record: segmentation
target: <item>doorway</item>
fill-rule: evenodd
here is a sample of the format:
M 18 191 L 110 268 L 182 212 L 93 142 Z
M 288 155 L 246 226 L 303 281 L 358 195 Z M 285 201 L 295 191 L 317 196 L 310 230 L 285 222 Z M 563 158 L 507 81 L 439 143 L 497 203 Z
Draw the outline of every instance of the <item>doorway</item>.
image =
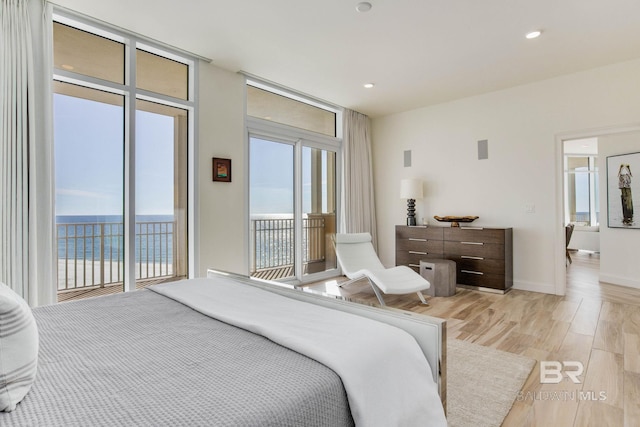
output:
M 571 139 L 563 141 L 564 183 L 564 222 L 567 226 L 567 285 L 569 291 L 573 288 L 591 288 L 596 287 L 599 281 L 600 239 L 600 175 L 598 165 L 598 137 Z
M 635 271 L 638 267 L 634 261 L 629 261 L 629 257 L 634 253 L 637 244 L 628 231 L 607 227 L 607 168 L 606 158 L 613 155 L 640 151 L 640 123 L 634 125 L 594 129 L 587 131 L 567 133 L 556 136 L 556 174 L 558 183 L 556 187 L 556 217 L 558 222 L 556 230 L 556 251 L 555 278 L 557 295 L 565 295 L 567 290 L 567 267 L 565 226 L 570 220 L 570 204 L 565 198 L 569 181 L 566 176 L 570 166 L 565 162 L 565 142 L 587 140 L 592 138 L 598 140 L 595 166 L 591 166 L 593 178 L 596 183 L 591 189 L 589 206 L 592 212 L 588 220 L 576 216 L 575 220 L 581 220 L 590 227 L 595 227 L 594 223 L 598 224 L 598 240 L 591 235 L 591 242 L 599 241 L 598 279 L 590 279 L 596 284 L 603 282 L 619 285 L 640 288 L 640 282 L 633 278 L 638 276 Z M 577 168 L 581 167 L 586 169 L 576 172 L 585 173 L 589 171 L 589 164 L 583 162 L 582 165 L 572 165 Z M 579 238 L 574 242 L 575 234 L 570 241 L 584 247 Z M 620 250 L 622 242 L 627 250 Z M 585 209 L 575 209 L 576 214 Z M 599 208 L 592 206 L 597 201 Z

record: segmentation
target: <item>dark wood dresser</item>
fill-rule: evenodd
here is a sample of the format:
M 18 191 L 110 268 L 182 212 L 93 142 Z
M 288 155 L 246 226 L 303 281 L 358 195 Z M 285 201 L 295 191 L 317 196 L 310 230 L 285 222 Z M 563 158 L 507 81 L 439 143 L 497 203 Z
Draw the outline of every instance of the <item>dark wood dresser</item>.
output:
M 511 289 L 513 281 L 512 228 L 462 227 L 400 226 L 396 227 L 396 265 L 407 265 L 419 272 L 419 260 L 433 258 L 449 259 L 456 262 L 457 283 L 471 288 L 504 293 Z

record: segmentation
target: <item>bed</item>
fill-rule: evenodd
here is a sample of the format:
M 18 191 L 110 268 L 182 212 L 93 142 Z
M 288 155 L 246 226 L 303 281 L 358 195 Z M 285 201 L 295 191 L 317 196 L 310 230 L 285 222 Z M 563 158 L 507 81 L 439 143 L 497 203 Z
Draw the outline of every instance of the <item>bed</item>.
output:
M 143 290 L 33 309 L 39 332 L 38 374 L 29 393 L 13 411 L 0 413 L 0 425 L 23 426 L 302 426 L 445 425 L 446 390 L 444 386 L 445 334 L 443 320 L 347 302 L 222 272 L 209 271 L 208 277 L 153 286 Z

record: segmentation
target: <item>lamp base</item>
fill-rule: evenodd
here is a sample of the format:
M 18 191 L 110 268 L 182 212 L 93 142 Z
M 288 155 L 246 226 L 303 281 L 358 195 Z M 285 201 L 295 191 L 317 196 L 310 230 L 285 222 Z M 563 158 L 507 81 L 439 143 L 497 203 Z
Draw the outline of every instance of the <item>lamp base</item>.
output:
M 417 222 L 415 216 L 415 199 L 408 199 L 407 202 L 407 225 L 410 226 L 416 226 Z

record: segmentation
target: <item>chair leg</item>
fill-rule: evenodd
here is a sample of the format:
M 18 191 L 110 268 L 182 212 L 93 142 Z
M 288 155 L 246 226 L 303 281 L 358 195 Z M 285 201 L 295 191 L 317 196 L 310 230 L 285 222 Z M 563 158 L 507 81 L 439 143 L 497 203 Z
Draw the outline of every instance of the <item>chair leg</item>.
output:
M 342 287 L 358 281 L 363 279 L 365 277 L 359 277 L 357 278 L 351 279 L 338 284 L 337 286 L 341 288 Z
M 382 294 L 380 290 L 373 282 L 368 276 L 367 278 L 373 290 L 377 297 L 379 302 L 382 307 L 385 307 L 386 305 L 382 296 Z
M 422 304 L 426 305 L 430 305 L 429 304 L 425 299 L 422 293 L 423 292 L 418 291 L 417 293 L 422 303 Z

